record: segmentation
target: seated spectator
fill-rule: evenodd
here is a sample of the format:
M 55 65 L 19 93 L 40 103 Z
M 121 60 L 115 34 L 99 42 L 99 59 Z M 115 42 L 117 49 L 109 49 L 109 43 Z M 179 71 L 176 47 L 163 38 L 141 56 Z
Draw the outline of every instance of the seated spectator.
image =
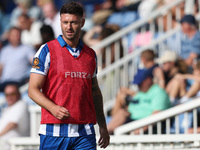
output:
M 120 29 L 118 25 L 112 24 L 106 24 L 104 27 L 100 26 L 95 26 L 89 31 L 84 34 L 83 39 L 84 43 L 85 43 L 90 46 L 93 46 L 99 43 L 103 40 L 116 32 Z M 120 59 L 123 55 L 123 51 L 122 42 L 123 41 L 119 40 L 119 51 L 117 51 L 115 47 L 116 47 L 114 43 L 111 43 L 110 46 L 110 52 L 111 58 L 108 59 L 110 62 L 107 63 L 110 64 L 117 60 L 118 58 L 115 57 L 116 55 L 115 56 L 116 52 Z M 104 49 L 97 49 L 95 50 L 98 57 L 101 53 L 102 55 L 102 68 L 105 68 L 106 64 L 106 52 L 107 48 L 102 48 Z
M 138 7 L 138 12 L 139 18 L 146 18 L 150 15 L 149 14 L 153 12 L 153 9 L 154 11 L 157 7 L 158 9 L 159 3 L 160 0 L 144 0 L 142 1 L 141 2 Z
M 165 88 L 165 81 L 164 74 L 162 70 L 155 61 L 155 55 L 153 50 L 149 49 L 146 50 L 141 53 L 140 59 L 141 57 L 141 62 L 145 69 L 149 70 L 151 72 L 155 82 L 162 88 Z
M 193 100 L 194 97 L 196 97 L 200 96 L 200 95 L 198 95 L 200 91 L 200 61 L 196 61 L 198 62 L 193 65 L 193 74 L 178 74 L 173 78 L 171 82 L 172 84 L 170 88 L 171 88 L 169 94 L 172 100 L 173 97 L 173 103 L 171 103 L 175 106 L 178 105 L 182 103 L 189 102 L 187 101 Z M 194 131 L 192 131 L 193 121 L 193 112 L 189 111 L 187 116 L 186 118 L 184 113 L 180 114 L 179 115 L 179 133 L 185 133 L 185 128 L 189 130 L 187 131 L 190 133 Z M 171 133 L 175 133 L 176 129 L 175 127 L 176 125 L 175 121 L 174 121 L 171 128 Z
M 30 122 L 29 120 L 30 118 L 28 110 L 28 107 L 24 101 L 22 100 L 21 99 L 20 93 L 17 85 L 15 84 L 10 84 L 5 87 L 4 93 L 6 97 L 7 105 L 8 105 L 4 110 L 0 119 L 0 143 L 1 145 L 0 146 L 2 150 L 9 150 L 9 146 L 7 142 L 7 140 L 13 137 L 16 137 L 29 136 L 30 132 L 29 128 L 30 126 Z
M 18 17 L 22 14 L 26 14 L 34 21 L 41 20 L 43 18 L 42 9 L 35 5 L 33 5 L 33 0 L 14 0 L 14 2 L 15 2 L 17 6 L 12 10 L 10 21 L 10 26 L 13 27 L 11 26 L 16 26 L 18 21 L 17 22 Z
M 44 23 L 51 26 L 54 32 L 56 39 L 60 34 L 61 36 L 62 32 L 60 28 L 59 29 L 60 25 L 60 15 L 53 1 L 52 0 L 48 0 L 41 6 L 44 16 Z
M 160 87 L 164 89 L 165 87 L 165 80 L 163 71 L 158 65 L 155 61 L 155 55 L 153 50 L 149 49 L 147 49 L 141 53 L 140 60 L 141 58 L 141 63 L 140 67 L 147 70 L 151 74 L 153 78 L 153 82 L 158 84 Z M 131 95 L 132 96 L 136 93 L 133 90 L 127 87 L 121 87 L 119 92 L 117 94 L 116 101 L 123 101 L 127 95 Z M 112 111 L 112 115 L 116 114 L 117 110 L 118 111 L 121 106 L 120 102 L 119 105 L 114 107 Z M 121 99 L 123 100 L 120 100 Z
M 143 70 L 139 69 L 137 73 L 134 77 L 133 84 L 134 84 L 138 85 L 139 91 L 132 96 L 127 95 L 126 100 L 122 99 L 118 99 L 122 101 L 116 101 L 116 103 L 113 109 L 114 110 L 116 106 L 118 106 L 118 108 L 120 103 L 120 108 L 116 112 L 112 117 L 111 121 L 107 125 L 109 133 L 111 133 L 112 134 L 115 128 L 127 122 L 136 120 L 144 118 L 151 115 L 159 112 L 170 107 L 170 103 L 169 98 L 167 94 L 164 89 L 160 88 L 157 84 L 153 84 L 152 75 L 148 70 L 144 69 Z M 135 135 L 139 132 L 135 131 Z
M 12 27 L 9 32 L 9 36 L 8 40 L 9 44 L 3 47 L 2 48 L 0 58 L 0 71 L 1 75 L 0 80 L 0 91 L 3 91 L 4 88 L 7 83 L 11 82 L 15 82 L 20 86 L 24 84 L 28 81 L 29 75 L 29 71 L 32 63 L 32 59 L 34 55 L 35 51 L 31 46 L 23 45 L 20 40 L 21 38 L 21 31 L 19 28 L 15 27 Z
M 155 61 L 155 55 L 153 50 L 149 49 L 147 49 L 141 53 L 140 60 L 141 58 L 141 63 L 140 67 L 149 71 L 153 78 L 153 82 L 158 84 L 160 87 L 164 89 L 165 87 L 165 80 L 163 71 L 158 65 Z M 136 93 L 133 90 L 127 87 L 121 87 L 118 93 L 117 94 L 116 101 L 123 101 L 127 95 L 132 95 L 132 96 Z M 114 115 L 116 111 L 117 112 L 121 105 L 117 105 L 119 106 L 115 106 L 112 111 L 112 115 Z M 118 99 L 122 99 L 123 100 L 118 100 Z
M 106 51 L 109 49 L 105 48 L 101 49 L 102 55 L 102 68 L 103 68 L 107 67 L 105 66 L 111 64 L 117 60 L 118 59 L 122 57 L 123 55 L 123 51 L 122 42 L 120 38 L 119 41 L 119 49 L 116 48 L 115 43 L 111 43 L 110 46 L 110 57 L 109 59 Z M 104 40 L 105 39 L 116 32 L 117 30 L 118 32 L 119 28 L 114 28 L 117 26 L 113 25 L 107 25 L 107 26 L 103 28 L 101 32 L 99 37 L 100 41 Z M 116 58 L 116 55 L 120 56 L 119 57 L 119 58 Z M 111 62 L 106 62 L 106 60 L 108 60 Z M 98 56 L 98 53 L 97 54 Z
M 18 19 L 18 26 L 22 31 L 21 36 L 21 40 L 22 44 L 30 45 L 34 47 L 36 49 L 37 49 L 41 46 L 42 40 L 40 32 L 40 28 L 42 27 L 42 22 L 38 21 L 33 22 L 33 21 L 29 16 L 25 14 L 21 14 Z
M 83 39 L 84 43 L 85 43 L 89 46 L 94 46 L 100 42 L 100 41 L 99 37 L 101 32 L 102 32 L 103 27 L 100 25 L 96 25 L 84 34 Z
M 164 74 L 165 85 L 165 89 L 167 93 L 168 93 L 171 87 L 169 83 L 172 78 L 178 73 L 186 73 L 187 69 L 187 67 L 182 59 L 179 59 L 177 55 L 174 51 L 166 50 L 165 51 L 156 61 L 160 66 L 160 67 L 162 70 Z
M 175 99 L 181 99 L 177 102 L 179 103 L 183 103 L 189 100 L 191 100 L 192 97 L 196 96 L 196 95 L 200 90 L 200 61 L 196 61 L 198 62 L 193 66 L 193 74 L 178 74 L 175 76 L 171 82 L 171 84 L 169 92 L 170 97 L 174 99 L 175 102 Z
M 188 66 L 191 67 L 193 62 L 196 58 L 200 57 L 200 33 L 197 28 L 196 21 L 195 17 L 192 15 L 185 15 L 181 20 L 182 31 L 181 40 L 181 50 L 180 54 L 179 54 L 181 58 L 183 58 Z

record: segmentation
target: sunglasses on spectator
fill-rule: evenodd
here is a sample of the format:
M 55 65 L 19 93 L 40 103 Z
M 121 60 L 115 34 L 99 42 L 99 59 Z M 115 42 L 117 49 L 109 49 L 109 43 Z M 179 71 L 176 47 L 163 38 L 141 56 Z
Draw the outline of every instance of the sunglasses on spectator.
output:
M 8 97 L 10 96 L 13 97 L 17 95 L 17 92 L 12 92 L 14 93 L 5 93 L 5 96 Z

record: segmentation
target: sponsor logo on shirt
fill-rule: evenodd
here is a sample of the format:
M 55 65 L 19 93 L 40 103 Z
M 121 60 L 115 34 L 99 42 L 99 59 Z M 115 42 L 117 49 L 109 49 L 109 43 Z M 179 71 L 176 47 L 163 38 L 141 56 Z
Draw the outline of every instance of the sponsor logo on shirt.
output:
M 73 72 L 67 71 L 69 72 L 65 72 L 65 78 L 82 78 L 91 79 L 91 74 L 84 72 Z

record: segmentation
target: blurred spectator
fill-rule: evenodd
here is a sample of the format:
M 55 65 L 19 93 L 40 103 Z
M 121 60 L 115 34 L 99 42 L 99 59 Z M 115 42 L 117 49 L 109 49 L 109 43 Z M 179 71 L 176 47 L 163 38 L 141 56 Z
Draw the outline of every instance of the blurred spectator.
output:
M 59 29 L 60 25 L 60 15 L 53 1 L 48 1 L 42 5 L 42 9 L 45 19 L 44 18 L 44 23 L 51 26 L 54 32 L 55 36 L 56 37 L 57 37 L 62 34 L 62 32 L 60 28 Z
M 139 69 L 135 76 L 134 77 L 133 84 L 134 84 L 138 85 L 139 91 L 135 94 L 132 96 L 127 95 L 125 99 L 126 100 L 120 99 L 118 99 L 122 101 L 116 101 L 116 103 L 114 107 L 121 105 L 117 112 L 113 114 L 112 119 L 108 124 L 108 130 L 111 134 L 113 132 L 115 128 L 127 122 L 128 122 L 144 118 L 151 115 L 159 112 L 170 107 L 170 103 L 169 98 L 167 94 L 164 89 L 160 88 L 157 84 L 153 84 L 152 75 L 148 70 L 144 69 Z M 133 133 L 138 134 L 138 130 Z M 143 129 L 146 130 L 146 128 Z
M 40 29 L 42 25 L 42 22 L 38 21 L 33 22 L 33 21 L 29 16 L 25 14 L 21 14 L 18 19 L 18 26 L 22 31 L 21 36 L 21 40 L 22 44 L 34 46 L 33 47 L 36 49 L 41 46 L 42 40 L 40 32 Z
M 9 29 L 9 27 L 8 23 L 10 20 L 9 19 L 9 15 L 8 15 L 4 12 L 4 8 L 1 6 L 1 2 L 0 4 L 0 21 L 1 19 L 0 24 L 0 39 L 3 40 L 2 37 L 3 33 L 7 30 Z
M 138 12 L 139 18 L 144 18 L 148 17 L 151 12 L 152 14 L 152 11 L 156 9 L 157 7 L 158 9 L 159 3 L 160 0 L 144 0 L 142 1 L 141 2 L 138 7 Z
M 154 83 L 157 83 L 160 87 L 164 89 L 165 87 L 165 81 L 164 74 L 162 70 L 155 61 L 155 55 L 153 50 L 149 49 L 146 50 L 142 52 L 140 58 L 141 56 L 141 60 L 142 64 L 146 70 L 147 69 L 152 74 Z
M 200 96 L 200 61 L 197 61 L 193 66 L 193 74 L 178 74 L 173 78 L 171 82 L 172 84 L 169 94 L 171 98 L 173 98 L 172 104 L 175 106 L 193 100 L 193 98 L 198 97 Z M 191 111 L 189 111 L 187 115 L 187 117 L 185 117 L 185 113 L 179 114 L 178 118 L 179 122 L 178 124 L 179 126 L 179 133 L 185 133 L 185 129 L 189 129 L 188 130 L 189 133 L 193 132 L 192 125 L 193 127 L 193 112 Z M 171 133 L 175 133 L 176 131 L 176 123 L 175 120 L 172 124 L 170 131 Z
M 11 28 L 12 26 L 16 26 L 17 25 L 17 21 L 18 17 L 22 14 L 26 14 L 34 21 L 41 20 L 43 18 L 42 9 L 35 5 L 33 5 L 33 0 L 14 0 L 15 4 L 16 2 L 17 7 L 14 8 L 11 14 L 10 23 Z
M 84 43 L 85 43 L 89 46 L 94 46 L 100 42 L 100 37 L 99 39 L 100 34 L 102 31 L 103 27 L 99 25 L 96 25 L 84 34 L 83 39 Z
M 40 28 L 40 32 L 42 39 L 42 44 L 44 44 L 54 39 L 55 37 L 54 32 L 51 26 L 49 25 L 45 25 L 45 24 Z
M 24 101 L 22 100 L 21 99 L 20 93 L 17 85 L 15 84 L 10 84 L 5 87 L 4 93 L 6 97 L 6 100 L 8 105 L 4 110 L 0 119 L 0 146 L 2 150 L 9 150 L 9 146 L 7 142 L 7 140 L 13 137 L 16 137 L 29 136 L 30 132 L 30 118 L 28 110 L 28 107 Z
M 175 98 L 174 99 L 175 104 L 176 102 L 175 100 L 180 98 L 180 101 L 179 99 L 178 103 L 183 103 L 189 100 L 191 100 L 191 98 L 197 95 L 197 94 L 200 90 L 200 61 L 198 61 L 194 64 L 193 69 L 193 73 L 191 74 L 177 74 L 173 79 L 171 84 L 172 84 L 170 88 L 169 94 L 171 98 Z
M 103 27 L 99 25 L 93 27 L 92 29 L 85 33 L 84 37 L 83 35 L 83 40 L 86 44 L 90 46 L 94 46 L 99 43 L 106 38 L 113 34 L 119 30 L 120 30 L 119 26 L 114 24 L 105 24 L 105 26 Z M 111 48 L 110 52 L 111 56 L 109 59 L 110 62 L 108 63 L 112 63 L 116 60 L 115 55 L 117 53 L 119 54 L 119 58 L 121 58 L 123 55 L 123 51 L 122 42 L 123 41 L 119 40 L 120 45 L 119 47 L 119 51 L 116 51 L 114 43 L 111 43 L 110 48 Z M 97 49 L 95 50 L 97 55 L 102 54 L 102 67 L 103 69 L 106 65 L 106 48 L 102 49 Z
M 183 60 L 179 58 L 178 58 L 177 54 L 173 51 L 169 50 L 165 50 L 164 52 L 156 61 L 160 66 L 160 67 L 162 70 L 164 74 L 165 85 L 165 89 L 168 94 L 171 87 L 170 80 L 178 73 L 186 73 L 187 71 L 187 67 Z
M 0 71 L 1 75 L 0 80 L 0 91 L 3 91 L 5 85 L 10 82 L 16 82 L 20 86 L 24 84 L 28 81 L 29 75 L 29 71 L 33 56 L 34 56 L 35 50 L 30 46 L 25 45 L 21 44 L 21 31 L 20 29 L 16 27 L 12 27 L 9 32 L 9 34 L 8 38 L 9 44 L 3 47 L 1 51 L 0 60 Z
M 197 28 L 196 21 L 195 17 L 192 15 L 185 15 L 181 20 L 182 31 L 181 40 L 181 51 L 179 55 L 183 58 L 188 66 L 192 66 L 193 61 L 197 58 L 200 57 L 200 33 Z
M 140 69 L 145 69 L 147 70 L 150 75 L 151 73 L 152 79 L 153 77 L 153 82 L 157 84 L 162 88 L 164 89 L 165 87 L 165 80 L 163 71 L 158 65 L 155 61 L 155 55 L 153 50 L 149 49 L 147 49 L 142 52 L 140 57 L 141 61 Z M 121 87 L 118 93 L 117 94 L 116 101 L 121 102 L 123 102 L 125 99 L 127 95 L 129 95 L 133 96 L 136 92 L 131 89 L 132 88 L 125 87 Z M 117 111 L 121 108 L 122 104 L 120 103 L 116 103 L 116 104 L 111 113 L 112 113 L 112 115 L 116 114 Z
M 101 51 L 102 55 L 102 68 L 106 67 L 106 65 L 111 64 L 117 60 L 118 59 L 122 57 L 123 55 L 123 51 L 122 42 L 120 38 L 119 40 L 119 48 L 118 50 L 115 46 L 115 43 L 111 43 L 110 46 L 110 58 L 108 58 L 107 54 L 109 54 L 105 51 L 109 50 L 107 48 L 103 48 Z M 113 34 L 117 31 L 119 30 L 118 26 L 116 25 L 108 25 L 104 27 L 101 32 L 99 37 L 100 41 L 101 41 Z M 120 56 L 119 57 L 119 58 L 116 58 L 116 55 Z M 106 60 L 109 60 L 109 62 L 106 62 Z M 98 56 L 98 51 L 97 54 Z
M 138 19 L 138 15 L 137 12 L 133 11 L 127 11 L 123 12 L 123 11 L 121 12 L 114 12 L 108 17 L 107 22 L 109 24 L 115 24 L 119 26 L 121 28 L 123 28 L 129 25 L 134 22 Z M 124 21 L 121 21 L 122 20 Z
M 156 60 L 156 61 L 161 67 L 164 73 L 165 81 L 166 83 L 165 84 L 166 86 L 173 77 L 177 72 L 178 74 L 178 68 L 176 64 L 177 60 L 178 60 L 178 56 L 177 55 L 174 51 L 166 50 L 165 50 L 163 54 L 157 59 Z

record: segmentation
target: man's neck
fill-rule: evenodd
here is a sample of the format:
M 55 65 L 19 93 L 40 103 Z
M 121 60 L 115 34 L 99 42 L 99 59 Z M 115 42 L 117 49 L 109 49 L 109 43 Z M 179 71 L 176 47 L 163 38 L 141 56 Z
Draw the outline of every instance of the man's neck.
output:
M 153 61 L 149 61 L 151 62 L 146 63 L 145 68 L 149 69 L 149 68 L 153 67 L 155 63 Z
M 77 47 L 79 42 L 79 38 L 78 38 L 75 40 L 68 40 L 63 37 L 63 38 L 68 45 L 72 48 L 76 48 Z

